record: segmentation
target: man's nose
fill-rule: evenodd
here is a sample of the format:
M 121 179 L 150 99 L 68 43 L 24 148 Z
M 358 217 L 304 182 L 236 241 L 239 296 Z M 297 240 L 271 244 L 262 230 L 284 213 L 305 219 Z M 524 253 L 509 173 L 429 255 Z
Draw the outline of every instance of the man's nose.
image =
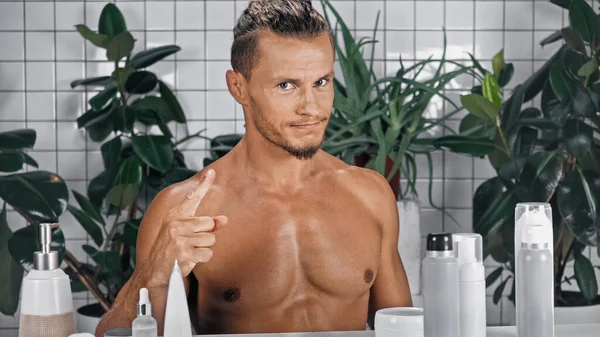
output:
M 319 115 L 318 102 L 315 92 L 313 87 L 304 90 L 298 110 L 298 113 L 305 115 Z

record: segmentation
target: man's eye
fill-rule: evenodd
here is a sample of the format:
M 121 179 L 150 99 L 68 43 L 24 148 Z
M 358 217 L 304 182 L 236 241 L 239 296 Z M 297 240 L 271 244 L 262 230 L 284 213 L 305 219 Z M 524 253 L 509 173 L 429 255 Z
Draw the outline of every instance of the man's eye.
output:
M 321 79 L 316 82 L 317 86 L 323 86 L 327 84 L 328 82 L 328 80 L 326 79 Z
M 291 88 L 291 84 L 289 82 L 279 83 L 280 88 L 286 90 L 286 89 L 290 89 Z

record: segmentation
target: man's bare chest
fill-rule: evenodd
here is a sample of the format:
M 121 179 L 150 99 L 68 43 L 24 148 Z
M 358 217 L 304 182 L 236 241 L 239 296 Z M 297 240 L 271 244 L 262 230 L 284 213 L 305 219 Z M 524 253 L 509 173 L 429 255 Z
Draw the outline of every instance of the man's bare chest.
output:
M 306 197 L 301 200 L 288 201 L 262 199 L 243 203 L 232 199 L 230 204 L 221 205 L 219 213 L 228 216 L 229 222 L 227 226 L 216 233 L 217 242 L 213 248 L 213 257 L 210 262 L 197 266 L 194 272 L 199 281 L 200 291 L 207 301 L 225 305 L 230 303 L 240 307 L 249 306 L 256 308 L 258 302 L 268 306 L 278 303 L 299 301 L 311 296 L 327 296 L 350 299 L 362 296 L 370 287 L 376 276 L 381 248 L 379 227 L 373 215 L 359 205 L 325 197 Z

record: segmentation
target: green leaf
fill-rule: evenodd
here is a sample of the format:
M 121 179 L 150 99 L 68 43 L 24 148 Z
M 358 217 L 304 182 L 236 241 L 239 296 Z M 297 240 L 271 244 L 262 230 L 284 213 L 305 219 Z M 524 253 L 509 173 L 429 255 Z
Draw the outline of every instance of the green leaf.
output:
M 122 144 L 121 137 L 116 137 L 102 144 L 101 149 L 102 156 L 105 169 L 106 168 L 115 167 L 119 161 L 120 155 L 122 148 Z
M 113 167 L 104 171 L 103 171 L 91 180 L 88 186 L 87 193 L 90 201 L 95 207 L 99 209 L 102 207 L 103 201 L 109 191 L 113 186 L 114 180 L 117 173 L 118 167 Z
M 566 43 L 569 47 L 575 51 L 580 53 L 583 55 L 587 56 L 587 53 L 584 42 L 579 34 L 571 27 L 566 27 L 561 30 L 561 34 Z
M 481 217 L 480 221 L 474 225 L 475 232 L 479 234 L 483 237 L 486 237 L 489 233 L 494 231 L 501 227 L 506 222 L 514 216 L 514 209 L 519 200 L 516 197 L 512 191 L 505 191 L 497 198 L 494 201 Z
M 102 272 L 115 275 L 118 275 L 122 273 L 121 268 L 120 256 L 118 251 L 97 251 L 91 255 L 92 260 L 99 266 Z
M 86 215 L 100 224 L 105 226 L 105 222 L 103 218 L 99 212 L 85 196 L 74 190 L 72 192 L 79 205 L 81 209 Z M 100 246 L 100 244 L 97 245 Z
M 186 118 L 182 108 L 179 103 L 177 99 L 173 93 L 167 85 L 163 82 L 159 80 L 159 88 L 161 97 L 166 103 L 170 109 L 170 114 L 172 117 L 172 119 L 179 123 L 186 123 Z
M 562 62 L 558 61 L 551 66 L 550 71 L 550 83 L 552 87 L 554 93 L 558 99 L 562 102 L 568 102 L 571 98 L 571 86 L 565 74 L 564 68 Z
M 143 123 L 156 125 L 159 123 L 154 113 L 158 114 L 163 122 L 167 123 L 171 121 L 180 119 L 181 116 L 177 116 L 177 111 L 172 110 L 172 109 L 166 100 L 161 97 L 153 96 L 147 96 L 133 102 L 129 107 L 133 110 L 137 120 Z
M 581 254 L 576 254 L 574 264 L 574 272 L 576 281 L 579 288 L 582 294 L 586 300 L 591 301 L 595 299 L 598 295 L 598 285 L 597 280 L 594 269 L 591 262 L 588 258 Z
M 98 28 L 99 33 L 106 35 L 108 38 L 112 38 L 123 32 L 127 31 L 125 20 L 122 14 L 115 4 L 109 3 L 104 6 L 99 19 Z
M 133 155 L 122 161 L 118 171 L 115 178 L 114 185 L 127 184 L 140 184 L 142 181 L 143 174 L 140 160 L 137 156 Z
M 480 157 L 490 153 L 494 148 L 494 144 L 489 138 L 481 137 L 471 137 L 459 135 L 451 135 L 438 138 L 434 141 L 434 145 L 438 148 L 457 153 Z
M 502 191 L 503 187 L 502 182 L 498 177 L 495 177 L 487 180 L 478 187 L 473 197 L 473 224 L 479 224 L 483 216 L 496 199 L 497 199 L 502 195 Z
M 567 149 L 574 157 L 579 159 L 586 154 L 592 145 L 593 133 L 593 129 L 589 125 L 582 121 L 574 119 L 568 119 L 563 128 L 564 141 Z
M 141 222 L 141 219 L 136 219 L 129 221 L 125 222 L 124 227 L 124 233 L 123 242 L 134 247 L 136 247 L 137 238 L 139 226 Z
M 102 231 L 98 224 L 92 220 L 92 218 L 88 216 L 85 212 L 70 205 L 68 205 L 67 208 L 68 210 L 87 232 L 98 247 L 102 246 L 103 242 L 103 236 Z
M 29 165 L 36 168 L 39 168 L 39 166 L 37 162 L 30 156 L 26 153 L 22 153 L 24 157 L 24 162 Z
M 548 202 L 554 193 L 562 175 L 563 169 L 562 162 L 555 152 L 538 152 L 527 158 L 524 166 L 518 180 L 516 192 L 520 199 L 524 201 L 539 202 Z
M 511 63 L 507 63 L 504 67 L 500 72 L 498 79 L 498 85 L 502 88 L 506 86 L 509 83 L 512 78 L 514 74 L 514 65 Z
M 33 171 L 31 172 L 0 176 L 0 198 L 20 212 L 27 215 L 31 221 L 40 222 L 58 222 L 59 216 L 64 212 L 69 199 L 68 190 L 66 185 L 62 178 L 53 173 L 45 171 Z
M 554 4 L 560 7 L 565 9 L 569 9 L 569 5 L 571 4 L 572 0 L 550 0 L 550 3 Z
M 131 156 L 122 162 L 112 187 L 108 192 L 106 198 L 110 203 L 123 209 L 131 205 L 137 198 L 139 187 L 142 181 L 142 169 L 140 159 L 136 156 Z
M 135 69 L 139 69 L 148 67 L 157 62 L 181 50 L 180 46 L 172 45 L 168 45 L 164 46 L 158 47 L 139 52 L 130 59 L 129 66 Z
M 157 86 L 158 80 L 155 74 L 148 71 L 138 71 L 129 75 L 125 84 L 125 89 L 128 93 L 137 94 L 143 94 L 147 93 L 151 91 Z
M 113 61 L 120 61 L 121 59 L 130 55 L 134 47 L 135 40 L 131 34 L 127 31 L 118 34 L 109 40 L 107 44 L 107 49 L 106 56 L 108 60 Z
M 495 270 L 486 277 L 486 288 L 490 287 L 493 284 L 500 278 L 504 269 L 503 267 L 497 267 Z
M 0 149 L 23 149 L 27 148 L 32 149 L 36 141 L 36 131 L 32 129 L 18 129 L 4 132 L 0 132 Z
M 487 119 L 493 122 L 495 122 L 498 112 L 498 108 L 484 97 L 480 95 L 476 94 L 471 94 L 467 95 L 461 95 L 461 103 L 465 108 L 468 111 L 472 114 L 482 119 Z
M 179 167 L 175 167 L 164 175 L 159 177 L 155 179 L 148 178 L 147 182 L 155 191 L 160 191 L 167 187 L 171 185 L 185 180 L 195 175 L 197 171 L 185 168 Z
M 501 71 L 504 67 L 505 63 L 504 58 L 504 50 L 502 49 L 495 55 L 494 56 L 492 60 L 492 64 L 494 75 L 498 78 Z
M 33 260 L 34 252 L 41 251 L 39 236 L 40 228 L 38 224 L 30 224 L 16 231 L 8 241 L 8 248 L 14 260 L 18 262 L 29 272 L 33 268 Z M 62 262 L 65 254 L 65 240 L 63 232 L 60 228 L 57 228 L 52 230 L 52 242 L 50 246 L 51 251 L 58 251 L 59 266 Z
M 97 142 L 101 142 L 105 140 L 112 132 L 114 130 L 112 114 L 112 109 L 110 114 L 104 118 L 99 120 L 95 123 L 87 127 L 87 131 L 89 136 L 92 141 Z
M 553 122 L 549 120 L 541 118 L 521 118 L 517 121 L 518 125 L 520 125 L 527 126 L 544 131 L 554 131 L 558 129 L 558 126 Z
M 572 112 L 575 116 L 588 117 L 593 117 L 598 109 L 597 106 L 598 102 L 595 102 L 597 94 L 588 88 L 579 87 L 573 99 L 572 106 Z
M 103 48 L 105 48 L 108 40 L 108 38 L 105 34 L 97 33 L 93 31 L 85 25 L 81 24 L 79 24 L 75 26 L 80 35 L 87 40 L 98 47 Z
M 78 128 L 87 128 L 91 126 L 106 120 L 110 115 L 111 111 L 115 108 L 115 104 L 110 104 L 100 110 L 91 109 L 85 112 L 84 114 L 77 118 L 77 124 Z
M 518 85 L 514 90 L 513 94 L 506 103 L 502 117 L 502 124 L 506 130 L 510 130 L 516 123 L 519 117 L 524 100 L 525 90 L 522 85 Z
M 570 172 L 560 183 L 557 190 L 557 200 L 558 208 L 563 219 L 578 240 L 586 245 L 592 246 L 596 246 L 600 245 L 600 222 L 598 219 L 598 200 L 597 196 L 600 196 L 600 176 L 598 173 L 591 171 L 580 172 L 579 168 Z
M 472 61 L 474 66 L 479 70 L 482 76 L 489 72 L 483 68 L 478 60 L 470 53 L 468 53 L 469 56 Z
M 600 36 L 600 30 L 598 18 L 593 9 L 585 0 L 573 0 L 569 6 L 569 22 L 571 27 L 580 34 L 584 41 L 590 43 Z
M 18 171 L 22 169 L 24 162 L 24 157 L 22 152 L 8 152 L 4 153 L 0 152 L 0 172 L 5 172 L 9 173 Z
M 75 88 L 79 86 L 94 86 L 105 87 L 113 83 L 114 82 L 111 76 L 103 76 L 101 77 L 88 78 L 79 80 L 72 81 L 70 85 L 72 87 L 70 88 Z
M 114 99 L 118 91 L 118 88 L 116 84 L 112 83 L 103 90 L 90 99 L 89 102 L 93 110 L 98 111 L 102 110 L 106 105 L 108 103 L 113 99 Z
M 563 36 L 561 32 L 559 31 L 557 31 L 549 35 L 540 41 L 539 43 L 542 47 L 555 42 L 560 41 Z
M 114 131 L 120 131 L 128 133 L 132 131 L 135 121 L 135 111 L 128 106 L 117 106 L 112 110 L 109 118 L 113 121 L 110 123 L 112 126 Z
M 156 170 L 165 173 L 170 169 L 173 163 L 173 158 L 174 158 L 172 146 L 168 138 L 164 136 L 148 135 L 139 136 L 135 135 L 132 138 L 132 143 L 134 151 L 140 158 L 145 163 Z
M 0 213 L 0 261 L 3 261 L 0 264 L 0 293 L 3 294 L 0 298 L 0 312 L 4 315 L 14 315 L 17 309 L 18 305 L 21 286 L 24 271 L 20 264 L 15 261 L 10 254 L 8 246 L 8 242 L 13 234 L 8 226 L 6 214 L 6 204 L 3 204 L 2 210 Z
M 561 45 L 561 47 L 549 60 L 545 62 L 543 66 L 539 68 L 536 72 L 523 83 L 523 85 L 525 88 L 525 93 L 524 102 L 527 102 L 534 98 L 544 87 L 544 86 L 547 81 L 552 64 L 559 58 L 563 51 L 565 47 Z
M 498 304 L 502 296 L 504 290 L 508 281 L 509 281 L 509 278 L 507 278 L 498 286 L 494 292 L 493 297 L 493 302 L 496 306 Z
M 494 139 L 493 137 L 494 150 L 488 154 L 488 158 L 493 167 L 497 170 L 510 160 L 508 153 L 507 154 L 508 149 L 506 149 L 500 133 L 496 133 Z
M 472 114 L 467 114 L 461 121 L 459 128 L 459 132 L 461 135 L 468 136 L 478 137 L 493 138 L 496 131 L 495 126 L 488 120 L 479 118 Z
M 582 66 L 578 69 L 577 75 L 583 77 L 587 77 L 591 76 L 594 72 L 598 71 L 598 62 L 596 58 L 592 58 Z
M 484 96 L 487 100 L 491 102 L 498 108 L 500 108 L 502 101 L 502 95 L 501 90 L 494 76 L 490 74 L 486 74 L 484 78 L 484 82 L 482 88 Z

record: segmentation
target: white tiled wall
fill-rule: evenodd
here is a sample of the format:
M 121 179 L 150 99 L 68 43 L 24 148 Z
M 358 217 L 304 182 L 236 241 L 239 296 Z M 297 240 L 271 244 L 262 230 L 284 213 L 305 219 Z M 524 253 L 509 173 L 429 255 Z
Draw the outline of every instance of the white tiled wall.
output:
M 41 169 L 56 171 L 67 180 L 70 188 L 85 193 L 86 183 L 98 172 L 101 162 L 99 146 L 87 139 L 84 132 L 76 128 L 75 119 L 86 110 L 86 101 L 91 95 L 79 90 L 70 90 L 69 83 L 74 79 L 110 74 L 111 65 L 103 61 L 103 53 L 80 38 L 74 29 L 74 24 L 85 23 L 94 29 L 105 1 L 60 0 L 52 1 L 2 1 L 0 8 L 0 131 L 24 127 L 35 128 L 39 135 L 33 156 L 41 165 Z M 381 12 L 376 53 L 378 74 L 392 74 L 398 67 L 397 59 L 400 54 L 407 61 L 441 55 L 443 36 L 442 27 L 446 28 L 448 43 L 448 56 L 458 61 L 468 62 L 467 52 L 473 53 L 489 69 L 491 57 L 503 47 L 507 61 L 515 63 L 516 71 L 512 86 L 528 76 L 554 52 L 555 46 L 541 48 L 537 42 L 569 21 L 562 10 L 546 1 L 520 0 L 491 1 L 451 0 L 440 1 L 418 0 L 333 0 L 335 6 L 358 36 L 370 36 L 377 12 Z M 231 132 L 243 132 L 242 112 L 225 89 L 224 72 L 229 66 L 229 52 L 234 22 L 248 1 L 172 1 L 116 1 L 137 41 L 136 50 L 174 43 L 182 47 L 182 52 L 152 67 L 164 80 L 175 87 L 189 121 L 189 131 L 194 133 L 206 127 L 208 137 Z M 434 154 L 434 203 L 444 207 L 452 217 L 432 208 L 427 199 L 426 163 L 420 162 L 418 189 L 422 200 L 422 232 L 445 231 L 472 231 L 472 196 L 478 185 L 494 173 L 486 160 L 471 159 L 451 154 Z M 87 240 L 85 233 L 68 214 L 61 218 L 70 251 L 82 258 L 81 244 Z M 492 304 L 493 289 L 488 289 L 488 324 L 493 325 L 510 323 L 511 304 L 504 298 L 498 306 Z M 207 145 L 203 140 L 189 143 L 184 152 L 190 167 L 200 169 Z M 16 336 L 17 319 L 0 315 L 0 336 Z M 461 91 L 473 85 L 470 79 L 450 83 L 447 94 L 457 100 Z M 19 217 L 12 213 L 8 216 L 13 230 L 23 225 Z M 442 116 L 444 107 L 435 103 L 429 111 L 434 116 Z M 448 121 L 450 127 L 456 128 L 460 119 Z M 87 301 L 86 294 L 78 296 L 78 301 Z M 312 1 L 316 7 L 322 9 L 320 1 Z M 488 262 L 490 273 L 495 264 Z

